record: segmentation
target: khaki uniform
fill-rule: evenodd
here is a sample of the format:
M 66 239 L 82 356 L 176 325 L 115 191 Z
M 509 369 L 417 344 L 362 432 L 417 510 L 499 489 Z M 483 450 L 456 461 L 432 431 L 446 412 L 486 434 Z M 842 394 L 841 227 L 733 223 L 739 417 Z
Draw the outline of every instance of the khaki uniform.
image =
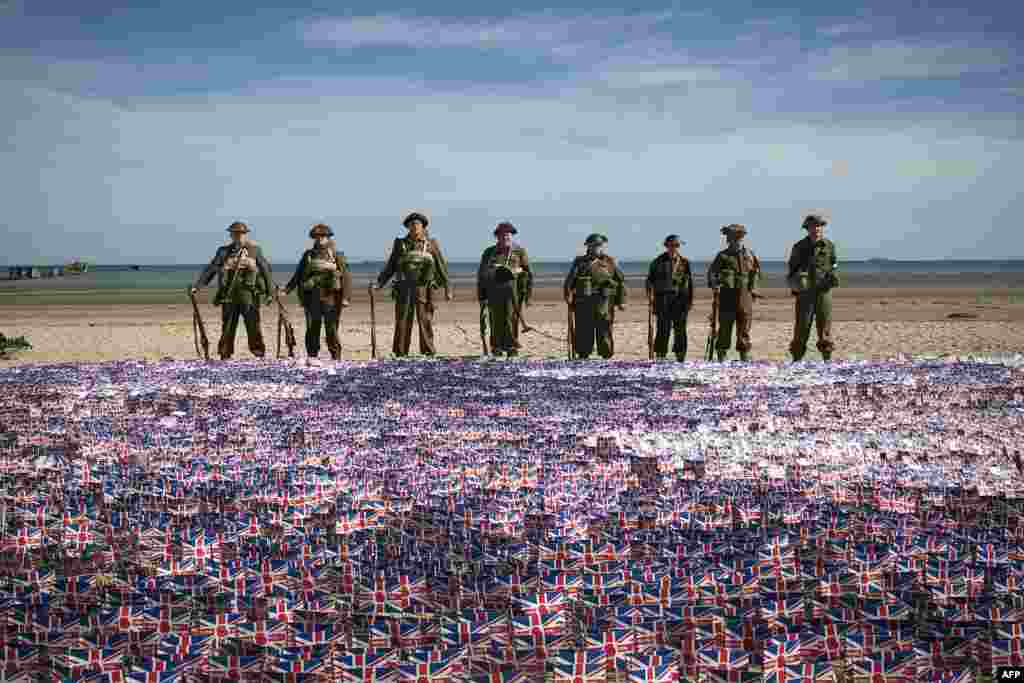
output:
M 753 298 L 760 280 L 760 263 L 755 254 L 743 245 L 737 249 L 728 248 L 718 253 L 708 269 L 708 287 L 720 287 L 719 302 L 719 327 L 715 347 L 720 358 L 724 358 L 732 344 L 732 335 L 734 324 L 736 328 L 736 349 L 741 353 L 741 359 L 747 360 L 752 346 L 750 336 L 753 313 Z
M 794 307 L 794 330 L 790 351 L 794 360 L 801 360 L 806 352 L 813 317 L 817 328 L 817 348 L 825 359 L 830 359 L 834 346 L 831 332 L 832 320 L 832 289 L 838 285 L 838 263 L 837 250 L 833 242 L 824 238 L 813 244 L 809 235 L 796 243 L 792 249 L 788 266 L 788 283 L 792 292 L 796 292 Z
M 613 316 L 612 306 L 624 305 L 625 293 L 624 276 L 613 257 L 584 255 L 574 259 L 563 285 L 565 298 L 573 297 L 575 336 L 573 343 L 576 355 L 585 360 L 593 351 L 596 342 L 598 354 L 605 359 L 611 358 L 614 352 L 612 324 Z
M 294 274 L 286 286 L 286 291 L 296 289 L 306 317 L 305 346 L 309 357 L 316 358 L 320 350 L 320 330 L 324 328 L 326 343 L 332 359 L 340 359 L 341 343 L 338 334 L 341 310 L 341 302 L 349 299 L 352 286 L 351 274 L 344 253 L 337 251 L 331 241 L 325 249 L 312 248 L 304 252 Z M 333 264 L 336 270 L 330 270 L 326 264 Z
M 393 345 L 393 355 L 400 357 L 408 355 L 411 344 L 412 327 L 415 319 L 419 329 L 419 345 L 421 354 L 431 356 L 436 354 L 432 324 L 434 311 L 433 290 L 440 288 L 450 291 L 447 263 L 435 238 L 425 238 L 417 242 L 408 237 L 395 239 L 390 257 L 384 269 L 378 277 L 378 285 L 383 286 L 394 276 L 392 295 L 395 301 L 395 327 Z
M 196 288 L 207 286 L 216 275 L 218 282 L 218 291 L 213 303 L 222 307 L 222 333 L 217 347 L 221 359 L 229 359 L 233 355 L 235 338 L 240 318 L 244 320 L 250 351 L 258 358 L 264 357 L 266 351 L 261 329 L 260 312 L 261 299 L 268 297 L 272 287 L 270 264 L 264 257 L 259 246 L 246 240 L 239 244 L 232 243 L 219 248 L 213 258 L 194 284 Z M 239 278 L 237 285 L 231 286 L 235 277 Z M 247 255 L 242 255 L 243 248 Z
M 694 293 L 691 268 L 688 259 L 677 254 L 674 258 L 666 251 L 651 262 L 646 283 L 646 290 L 653 299 L 653 307 L 657 322 L 654 350 L 659 359 L 667 355 L 670 332 L 673 337 L 673 352 L 679 360 L 684 360 L 688 345 L 686 326 L 689 312 L 692 308 Z
M 493 353 L 504 352 L 515 355 L 519 348 L 519 321 L 516 315 L 517 306 L 528 304 L 532 291 L 533 280 L 526 249 L 518 245 L 513 245 L 507 251 L 491 245 L 483 252 L 478 270 L 477 287 L 479 301 L 486 302 L 490 324 L 490 346 Z

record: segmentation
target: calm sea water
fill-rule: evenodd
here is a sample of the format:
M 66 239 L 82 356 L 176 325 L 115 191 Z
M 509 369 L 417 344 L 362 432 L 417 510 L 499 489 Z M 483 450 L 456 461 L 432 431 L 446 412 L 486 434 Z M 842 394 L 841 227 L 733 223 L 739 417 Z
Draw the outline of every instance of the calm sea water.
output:
M 893 285 L 946 286 L 955 287 L 962 282 L 972 284 L 991 282 L 992 286 L 1024 287 L 1024 260 L 981 261 L 977 260 L 947 260 L 939 261 L 843 261 L 841 265 L 850 286 L 888 286 Z M 85 274 L 48 279 L 8 281 L 6 267 L 0 267 L 0 287 L 71 289 L 181 289 L 187 287 L 206 264 L 185 264 L 181 265 L 142 265 L 137 272 L 127 265 L 97 265 Z M 532 265 L 535 275 L 535 285 L 559 285 L 568 270 L 569 261 L 534 261 Z M 449 268 L 455 286 L 472 286 L 475 281 L 477 262 L 451 262 Z M 350 262 L 356 286 L 363 286 L 381 270 L 384 262 L 378 261 Z M 762 261 L 766 286 L 782 286 L 786 265 L 781 261 Z M 646 276 L 649 261 L 624 261 L 619 263 L 631 285 L 635 285 Z M 283 285 L 290 277 L 297 264 L 273 263 L 274 280 Z M 703 286 L 707 261 L 691 261 L 699 285 Z

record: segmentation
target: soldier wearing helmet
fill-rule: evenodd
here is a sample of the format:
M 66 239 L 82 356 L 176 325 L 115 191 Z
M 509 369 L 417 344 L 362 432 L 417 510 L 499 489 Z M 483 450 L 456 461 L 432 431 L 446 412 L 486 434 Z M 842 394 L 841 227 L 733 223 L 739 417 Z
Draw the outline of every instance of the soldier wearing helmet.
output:
M 758 257 L 743 243 L 748 229 L 741 224 L 731 224 L 721 228 L 721 233 L 726 236 L 728 247 L 717 254 L 708 269 L 708 286 L 719 294 L 719 318 L 718 335 L 715 345 L 718 361 L 724 361 L 732 342 L 732 330 L 736 326 L 736 347 L 742 361 L 749 361 L 752 345 L 750 336 L 753 313 L 753 302 L 757 295 L 761 271 Z
M 689 312 L 692 308 L 694 295 L 691 269 L 689 261 L 678 252 L 682 243 L 677 235 L 671 233 L 664 241 L 665 251 L 651 262 L 645 288 L 648 300 L 652 303 L 657 322 L 657 330 L 654 342 L 654 351 L 658 359 L 663 359 L 667 356 L 670 332 L 674 338 L 673 351 L 678 361 L 683 362 L 687 351 L 687 338 L 686 325 Z
M 257 359 L 265 356 L 265 345 L 262 334 L 260 318 L 260 300 L 269 296 L 271 291 L 271 268 L 258 245 L 247 238 L 250 228 L 244 222 L 234 222 L 227 229 L 231 237 L 231 243 L 218 248 L 213 258 L 191 287 L 190 294 L 196 294 L 199 288 L 206 287 L 215 275 L 218 280 L 218 291 L 213 304 L 222 306 L 222 331 L 218 346 L 220 359 L 225 360 L 232 358 L 239 319 L 244 320 L 250 350 Z
M 581 359 L 587 359 L 593 351 L 596 342 L 598 354 L 605 359 L 611 358 L 614 353 L 613 325 L 614 309 L 624 310 L 625 287 L 623 274 L 613 257 L 607 254 L 606 247 L 608 239 L 604 234 L 594 233 L 585 239 L 586 254 L 574 259 L 563 285 L 564 298 L 574 314 L 575 336 L 572 342 L 576 355 Z
M 478 298 L 482 308 L 486 308 L 490 323 L 490 344 L 492 352 L 497 355 L 503 352 L 510 358 L 519 354 L 519 322 L 516 312 L 520 303 L 528 307 L 532 290 L 532 277 L 526 249 L 513 241 L 511 237 L 519 232 L 511 222 L 500 222 L 494 230 L 496 244 L 486 248 L 482 254 L 478 270 L 477 284 Z
M 809 233 L 792 247 L 788 265 L 788 283 L 795 300 L 795 314 L 794 335 L 790 345 L 790 352 L 794 361 L 802 360 L 806 352 L 813 319 L 817 328 L 817 348 L 825 361 L 831 360 L 834 345 L 831 332 L 832 318 L 832 288 L 839 286 L 838 273 L 839 269 L 836 245 L 824 237 L 824 228 L 828 222 L 819 214 L 810 214 L 805 217 L 802 227 Z
M 420 352 L 426 356 L 434 356 L 436 352 L 432 323 L 434 313 L 433 290 L 443 288 L 446 302 L 452 300 L 447 264 L 437 239 L 429 237 L 427 231 L 429 220 L 423 213 L 412 212 L 402 221 L 408 232 L 407 236 L 395 238 L 389 259 L 374 284 L 379 289 L 394 277 L 392 295 L 395 302 L 395 327 L 392 353 L 397 357 L 408 356 L 411 343 L 413 321 L 418 324 Z
M 320 223 L 313 226 L 308 235 L 314 240 L 313 246 L 304 252 L 293 275 L 285 287 L 285 295 L 297 289 L 298 297 L 306 316 L 305 344 L 309 361 L 315 363 L 320 350 L 320 329 L 324 328 L 327 347 L 332 359 L 339 360 L 341 352 L 341 344 L 338 334 L 338 330 L 341 311 L 348 306 L 351 289 L 351 275 L 343 252 L 337 251 L 333 230 L 326 224 Z

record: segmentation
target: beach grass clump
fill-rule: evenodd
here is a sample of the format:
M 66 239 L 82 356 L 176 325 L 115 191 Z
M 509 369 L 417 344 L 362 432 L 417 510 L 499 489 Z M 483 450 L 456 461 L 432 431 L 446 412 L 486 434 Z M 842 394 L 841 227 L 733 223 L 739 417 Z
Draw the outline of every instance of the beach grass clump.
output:
M 24 336 L 14 337 L 8 337 L 0 332 L 0 358 L 13 351 L 28 350 L 32 348 L 31 344 L 26 340 Z

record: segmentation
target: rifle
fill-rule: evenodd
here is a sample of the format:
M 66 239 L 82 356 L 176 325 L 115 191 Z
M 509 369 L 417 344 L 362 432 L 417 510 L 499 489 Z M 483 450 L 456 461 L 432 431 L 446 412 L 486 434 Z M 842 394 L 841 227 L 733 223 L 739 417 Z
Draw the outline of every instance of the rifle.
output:
M 648 347 L 648 356 L 649 360 L 654 360 L 654 347 L 653 324 L 653 295 L 652 293 L 648 300 L 648 333 L 647 337 Z
M 614 339 L 615 305 L 610 303 L 609 318 L 609 329 L 608 329 L 610 357 L 614 355 L 615 348 Z
M 567 336 L 568 360 L 576 360 L 574 345 L 575 339 L 575 329 L 573 313 L 573 302 L 567 302 L 567 315 L 568 319 Z
M 712 361 L 714 358 L 715 344 L 718 330 L 717 328 L 719 308 L 719 291 L 715 291 L 713 295 L 712 310 L 709 317 L 710 327 L 710 331 L 706 346 L 705 361 Z
M 376 359 L 377 355 L 376 325 L 375 320 L 375 301 L 373 284 L 371 283 L 368 287 L 369 292 L 371 319 L 371 358 Z
M 485 356 L 489 355 L 487 339 L 488 317 L 487 304 L 482 302 L 480 309 L 480 318 L 479 322 L 480 336 L 482 347 L 484 357 Z
M 193 309 L 193 317 L 194 339 L 195 347 L 198 355 L 204 357 L 208 362 L 210 358 L 209 351 L 209 342 L 204 325 L 195 296 L 190 289 L 189 294 Z M 200 345 L 203 347 L 200 352 Z
M 297 343 L 294 330 L 283 304 L 280 299 L 280 294 L 275 291 L 275 301 L 277 302 L 279 311 L 278 328 L 277 358 L 281 358 L 281 331 L 283 326 L 285 337 L 285 341 L 289 351 L 289 358 L 295 358 L 294 350 Z

